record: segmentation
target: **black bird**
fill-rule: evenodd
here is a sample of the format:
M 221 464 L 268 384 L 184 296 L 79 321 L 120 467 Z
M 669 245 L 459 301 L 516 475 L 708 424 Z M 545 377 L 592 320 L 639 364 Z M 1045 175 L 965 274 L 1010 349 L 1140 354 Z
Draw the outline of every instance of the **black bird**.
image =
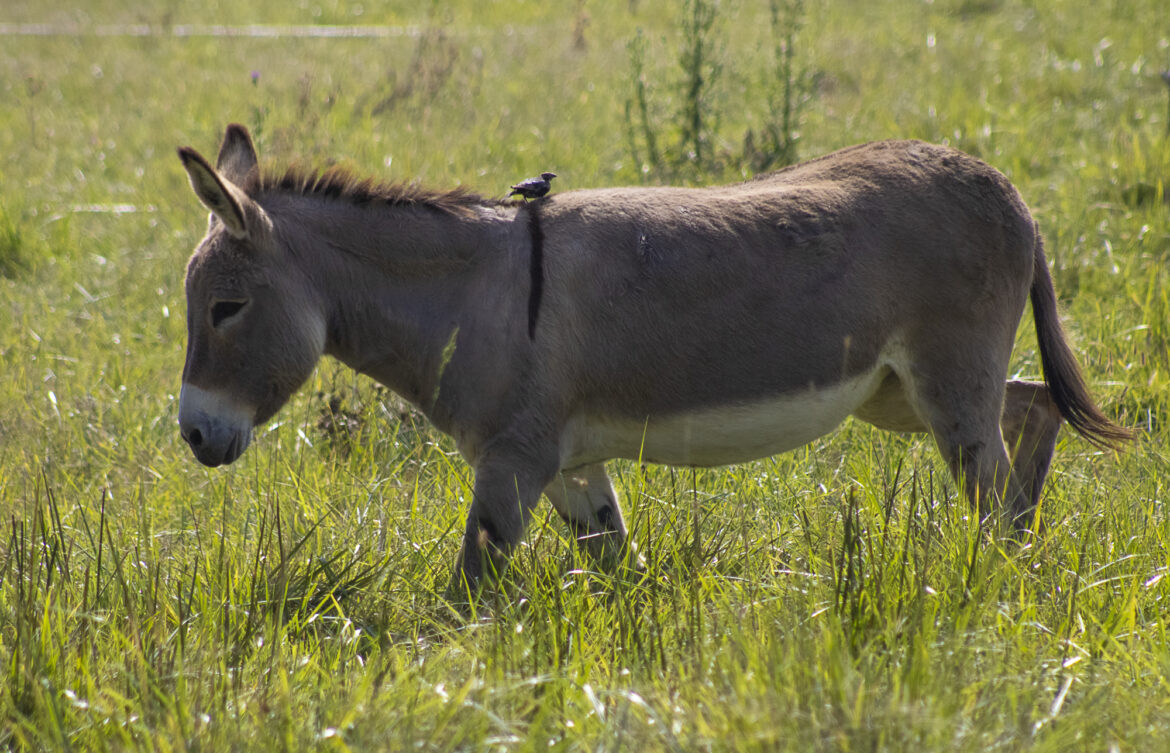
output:
M 526 200 L 539 198 L 544 196 L 549 193 L 551 187 L 550 184 L 551 179 L 557 177 L 555 173 L 549 172 L 543 172 L 540 176 L 527 179 L 511 186 L 512 192 L 507 196 L 521 195 Z

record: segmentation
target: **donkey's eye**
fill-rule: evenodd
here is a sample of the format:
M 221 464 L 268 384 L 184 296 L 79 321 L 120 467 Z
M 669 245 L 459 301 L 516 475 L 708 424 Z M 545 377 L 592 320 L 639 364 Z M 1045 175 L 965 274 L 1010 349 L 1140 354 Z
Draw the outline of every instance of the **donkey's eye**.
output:
M 248 300 L 220 300 L 213 303 L 211 310 L 211 314 L 213 327 L 218 327 L 226 320 L 231 318 L 240 312 L 247 304 Z

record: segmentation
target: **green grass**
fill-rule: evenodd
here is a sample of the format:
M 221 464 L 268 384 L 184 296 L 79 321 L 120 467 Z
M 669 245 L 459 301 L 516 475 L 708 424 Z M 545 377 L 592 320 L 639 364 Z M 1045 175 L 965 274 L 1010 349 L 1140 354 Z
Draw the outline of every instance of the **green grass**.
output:
M 733 468 L 692 471 L 614 463 L 632 534 L 649 561 L 649 577 L 594 572 L 544 505 L 505 582 L 470 621 L 454 615 L 441 598 L 456 555 L 472 477 L 448 441 L 367 381 L 327 362 L 236 466 L 202 469 L 179 440 L 175 412 L 185 338 L 182 267 L 206 223 L 173 151 L 184 143 L 212 153 L 227 121 L 243 121 L 257 133 L 261 154 L 278 163 L 343 160 L 366 172 L 500 194 L 518 178 L 553 168 L 560 190 L 647 180 L 625 150 L 624 106 L 633 91 L 626 44 L 643 27 L 648 102 L 666 150 L 678 146 L 678 3 L 624 0 L 397 3 L 17 3 L 0 9 L 0 22 L 102 24 L 393 24 L 425 29 L 423 37 L 348 40 L 75 36 L 4 37 L 0 52 L 0 416 L 0 746 L 33 750 L 502 750 L 1151 751 L 1170 740 L 1170 441 L 1163 423 L 1170 403 L 1170 145 L 1163 69 L 1170 68 L 1170 32 L 1160 0 L 960 0 L 810 3 L 797 49 L 812 86 L 798 146 L 806 158 L 858 141 L 895 136 L 945 141 L 986 159 L 1012 177 L 1040 219 L 1071 333 L 1096 395 L 1113 415 L 1146 431 L 1127 455 L 1104 454 L 1066 433 L 1042 504 L 1048 532 L 1026 549 L 980 535 L 928 441 L 885 434 L 856 422 L 796 453 Z M 715 149 L 730 155 L 766 113 L 771 23 L 766 3 L 722 3 Z M 1012 371 L 1040 373 L 1029 322 L 1021 328 Z M 735 180 L 742 171 L 728 159 L 692 182 Z M 89 211 L 125 203 L 137 212 Z

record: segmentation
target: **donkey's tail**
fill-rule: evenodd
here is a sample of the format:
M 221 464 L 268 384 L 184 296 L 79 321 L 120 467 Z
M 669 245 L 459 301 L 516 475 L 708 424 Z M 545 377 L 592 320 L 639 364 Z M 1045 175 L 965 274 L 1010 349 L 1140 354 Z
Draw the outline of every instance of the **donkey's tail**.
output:
M 1034 257 L 1034 276 L 1030 294 L 1044 378 L 1052 398 L 1062 416 L 1080 435 L 1098 447 L 1116 449 L 1135 438 L 1132 430 L 1118 425 L 1105 416 L 1093 401 L 1059 319 L 1054 287 L 1047 266 L 1042 240 L 1038 233 Z

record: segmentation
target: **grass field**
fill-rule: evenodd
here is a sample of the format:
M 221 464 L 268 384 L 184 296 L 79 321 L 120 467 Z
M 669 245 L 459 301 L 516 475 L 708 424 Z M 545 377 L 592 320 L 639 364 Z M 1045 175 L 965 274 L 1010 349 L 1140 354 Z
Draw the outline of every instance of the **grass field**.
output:
M 182 267 L 207 224 L 173 150 L 184 143 L 213 154 L 226 122 L 245 122 L 273 164 L 344 162 L 365 173 L 500 194 L 517 179 L 553 168 L 559 190 L 667 179 L 630 158 L 626 104 L 634 90 L 628 44 L 643 29 L 649 110 L 665 153 L 678 145 L 680 3 L 646 0 L 225 3 L 7 0 L 0 9 L 0 576 L 0 746 L 18 750 L 434 750 L 1153 751 L 1170 749 L 1170 443 L 1163 419 L 1170 408 L 1170 86 L 1170 21 L 1163 0 L 835 0 L 807 5 L 794 50 L 807 94 L 797 148 L 807 158 L 853 143 L 894 136 L 947 142 L 989 161 L 1015 181 L 1041 223 L 1068 327 L 1094 391 L 1109 414 L 1143 434 L 1127 454 L 1102 453 L 1066 431 L 1042 502 L 1047 533 L 1023 549 L 980 533 L 928 440 L 882 433 L 856 421 L 798 452 L 734 468 L 695 470 L 612 464 L 634 538 L 649 560 L 649 578 L 595 572 L 545 504 L 501 589 L 469 621 L 453 615 L 441 597 L 456 555 L 472 477 L 450 442 L 373 384 L 328 361 L 235 466 L 203 469 L 178 437 L 176 411 L 185 337 Z M 738 179 L 744 131 L 766 124 L 774 39 L 766 2 L 723 1 L 712 31 L 718 68 L 709 93 L 714 160 L 673 174 L 694 183 Z M 371 38 L 176 34 L 189 24 L 392 26 L 403 33 Z M 1019 332 L 1013 373 L 1040 375 L 1030 315 Z

